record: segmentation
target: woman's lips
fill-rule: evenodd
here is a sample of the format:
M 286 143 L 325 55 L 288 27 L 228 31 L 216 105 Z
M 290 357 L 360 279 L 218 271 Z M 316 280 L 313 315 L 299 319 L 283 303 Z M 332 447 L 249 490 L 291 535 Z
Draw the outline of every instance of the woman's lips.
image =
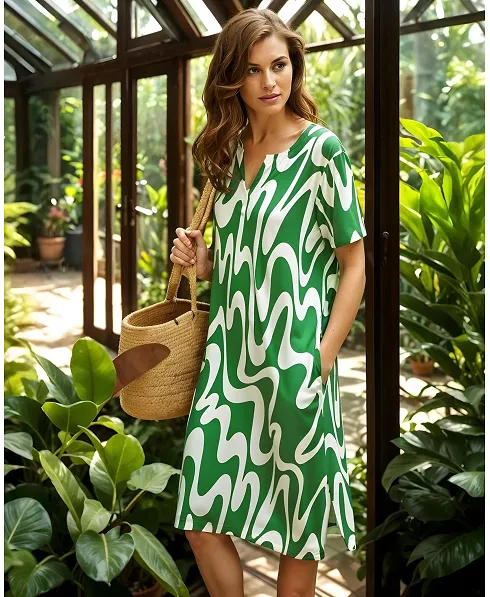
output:
M 273 97 L 269 98 L 258 98 L 262 101 L 269 104 L 273 103 L 279 99 L 280 95 L 278 94 Z

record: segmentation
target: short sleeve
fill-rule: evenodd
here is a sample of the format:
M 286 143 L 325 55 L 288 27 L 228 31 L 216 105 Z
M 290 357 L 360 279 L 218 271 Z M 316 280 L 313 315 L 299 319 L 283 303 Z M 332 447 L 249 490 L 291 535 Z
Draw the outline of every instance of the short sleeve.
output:
M 333 249 L 356 241 L 367 235 L 364 220 L 356 190 L 350 159 L 340 141 L 335 136 L 334 139 L 329 139 L 328 152 L 332 157 L 325 157 L 325 163 L 320 172 L 321 178 L 316 197 L 316 209 L 317 221 L 322 235 L 329 243 Z

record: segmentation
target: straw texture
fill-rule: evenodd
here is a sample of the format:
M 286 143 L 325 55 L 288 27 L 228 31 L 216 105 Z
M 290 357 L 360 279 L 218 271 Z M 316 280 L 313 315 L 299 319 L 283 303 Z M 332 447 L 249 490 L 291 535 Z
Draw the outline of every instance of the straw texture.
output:
M 209 304 L 196 300 L 196 265 L 187 267 L 174 263 L 168 284 L 166 297 L 164 301 L 138 310 L 126 316 L 122 321 L 118 355 L 138 345 L 159 342 L 170 349 L 169 355 L 160 363 L 122 388 L 120 392 L 120 401 L 122 409 L 132 417 L 149 420 L 159 420 L 168 419 L 189 414 L 195 389 L 202 364 L 207 337 L 209 314 Z M 190 226 L 191 229 L 199 229 L 203 232 L 213 205 L 215 190 L 208 180 L 205 187 Z M 191 299 L 187 299 L 176 297 L 182 276 L 186 275 L 189 279 Z

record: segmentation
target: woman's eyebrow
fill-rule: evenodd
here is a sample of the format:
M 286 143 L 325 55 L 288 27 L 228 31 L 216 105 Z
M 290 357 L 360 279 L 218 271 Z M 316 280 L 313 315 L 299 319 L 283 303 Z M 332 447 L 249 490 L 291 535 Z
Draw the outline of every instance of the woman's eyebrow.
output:
M 286 59 L 287 59 L 287 56 L 280 56 L 272 61 L 271 64 L 279 60 Z M 260 65 L 256 63 L 248 62 L 249 66 L 260 66 Z

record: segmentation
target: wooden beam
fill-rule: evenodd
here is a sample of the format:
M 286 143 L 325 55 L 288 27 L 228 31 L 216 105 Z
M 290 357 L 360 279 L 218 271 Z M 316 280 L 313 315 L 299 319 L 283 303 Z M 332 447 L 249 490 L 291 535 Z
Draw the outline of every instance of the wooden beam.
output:
M 244 10 L 244 6 L 242 4 L 240 0 L 222 0 L 222 3 L 227 11 L 229 15 L 229 17 L 233 16 Z
M 17 79 L 19 80 L 30 75 L 34 75 L 37 71 L 29 62 L 25 61 L 22 57 L 6 44 L 4 46 L 4 54 L 7 61 L 12 64 L 16 73 Z
M 125 0 L 118 0 L 117 5 L 118 14 L 117 37 L 117 52 L 118 60 L 121 60 L 126 53 L 131 39 L 131 5 Z
M 283 8 L 287 1 L 288 0 L 272 0 L 272 1 L 267 8 L 277 13 Z
M 182 32 L 185 38 L 190 39 L 201 37 L 200 31 L 189 14 L 178 0 L 165 0 L 165 8 L 172 17 Z M 163 5 L 163 0 L 158 0 L 158 5 Z
M 400 435 L 399 377 L 400 373 L 399 350 L 400 346 L 399 329 L 400 292 L 399 253 L 400 204 L 399 199 L 399 31 L 399 0 L 366 0 L 365 81 L 365 169 L 366 173 L 365 196 L 365 217 L 368 233 L 365 240 L 366 256 L 366 279 L 365 302 L 366 326 L 367 424 L 367 532 L 371 530 L 399 508 L 382 487 L 382 477 L 387 465 L 400 451 L 391 441 Z M 400 595 L 400 578 L 388 578 L 383 585 L 383 563 L 391 548 L 386 537 L 367 545 L 366 578 L 366 597 L 394 597 Z
M 153 45 L 125 52 L 116 59 L 102 61 L 95 64 L 82 65 L 76 68 L 62 70 L 31 75 L 24 80 L 30 94 L 44 90 L 81 85 L 85 77 L 96 74 L 102 78 L 109 73 L 120 72 L 127 68 L 133 68 L 179 57 L 189 59 L 210 54 L 217 38 L 218 33 L 181 42 L 162 44 L 158 37 L 154 37 Z M 475 13 L 455 16 L 437 20 L 427 21 L 404 25 L 400 26 L 400 34 L 404 35 L 420 31 L 433 30 L 443 27 L 485 21 L 485 10 Z M 352 38 L 306 44 L 306 52 L 328 51 L 340 48 L 351 47 L 365 43 L 365 35 L 356 35 Z
M 89 39 L 68 16 L 65 12 L 58 8 L 59 7 L 50 0 L 36 0 L 39 4 L 55 18 L 60 23 L 59 28 L 64 33 L 85 52 L 90 49 L 93 51 L 93 47 L 91 42 Z
M 7 10 L 44 40 L 61 55 L 65 57 L 71 64 L 79 64 L 79 58 L 67 47 L 58 41 L 58 39 L 47 30 L 45 28 L 39 27 L 38 23 L 27 13 L 17 6 L 16 2 L 12 0 L 4 0 L 4 3 Z
M 287 24 L 293 29 L 297 29 L 311 14 L 320 4 L 323 4 L 323 0 L 307 0 L 304 4 L 289 20 Z
M 425 11 L 433 4 L 435 0 L 419 0 L 417 3 L 409 12 L 403 19 L 403 23 L 415 22 L 418 21 Z
M 173 41 L 181 41 L 184 37 L 182 32 L 178 26 L 177 26 L 172 18 L 165 9 L 162 4 L 154 5 L 151 0 L 138 0 L 157 22 L 168 40 Z M 133 41 L 136 43 L 146 36 L 137 36 Z M 139 47 L 142 44 L 138 43 Z
M 26 62 L 32 65 L 37 71 L 46 71 L 52 69 L 52 63 L 48 60 L 35 48 L 26 40 L 6 25 L 4 25 L 4 34 L 5 44 L 15 52 Z
M 206 5 L 220 25 L 223 26 L 228 19 L 231 15 L 227 9 L 220 0 L 205 0 Z
M 96 7 L 92 1 L 88 2 L 85 0 L 77 0 L 77 3 L 80 7 L 83 10 L 96 21 L 99 26 L 101 27 L 114 38 L 118 37 L 117 36 L 117 29 L 115 25 Z
M 345 21 L 336 15 L 336 13 L 325 4 L 321 3 L 316 9 L 318 13 L 322 15 L 333 28 L 345 39 L 352 39 L 356 35 L 355 31 L 348 26 Z
M 107 343 L 113 330 L 113 295 L 114 273 L 114 257 L 113 242 L 114 224 L 113 220 L 114 208 L 112 177 L 113 145 L 113 121 L 112 98 L 112 81 L 106 85 L 105 120 L 106 127 L 105 134 L 105 168 L 106 172 L 105 183 L 105 290 L 105 312 Z

